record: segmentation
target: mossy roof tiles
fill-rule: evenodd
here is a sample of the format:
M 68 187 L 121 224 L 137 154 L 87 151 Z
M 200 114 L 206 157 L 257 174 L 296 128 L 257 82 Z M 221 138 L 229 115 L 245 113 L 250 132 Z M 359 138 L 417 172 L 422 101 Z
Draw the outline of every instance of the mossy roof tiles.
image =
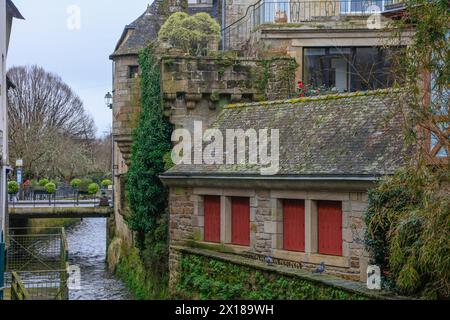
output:
M 343 94 L 293 100 L 234 105 L 225 108 L 211 127 L 220 129 L 224 136 L 227 129 L 279 129 L 280 141 L 280 167 L 279 176 L 308 176 L 313 175 L 360 176 L 377 176 L 391 174 L 402 165 L 410 152 L 404 146 L 402 131 L 402 122 L 404 118 L 397 93 L 386 91 L 372 91 L 363 93 Z M 185 175 L 260 175 L 260 165 L 190 165 L 180 164 L 168 171 L 165 175 Z

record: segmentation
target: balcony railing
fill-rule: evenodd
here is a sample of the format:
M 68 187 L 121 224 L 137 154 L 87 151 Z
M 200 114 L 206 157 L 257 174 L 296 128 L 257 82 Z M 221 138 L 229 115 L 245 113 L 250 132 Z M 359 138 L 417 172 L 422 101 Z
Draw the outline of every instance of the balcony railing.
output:
M 261 0 L 256 3 L 248 7 L 245 15 L 233 23 L 222 30 L 223 40 L 222 46 L 225 50 L 234 49 L 248 41 L 252 32 L 259 26 L 264 24 L 285 23 L 289 23 L 293 24 L 306 22 L 330 20 L 338 17 L 347 16 L 368 16 L 377 12 L 383 11 L 386 5 L 391 4 L 393 0 L 334 0 L 312 1 L 279 1 L 273 0 L 269 1 Z

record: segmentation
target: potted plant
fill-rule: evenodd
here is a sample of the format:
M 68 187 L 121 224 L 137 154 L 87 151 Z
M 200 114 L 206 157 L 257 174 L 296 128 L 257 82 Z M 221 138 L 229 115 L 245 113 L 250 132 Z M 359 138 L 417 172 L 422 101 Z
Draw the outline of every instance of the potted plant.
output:
M 49 197 L 49 203 L 50 203 L 52 195 L 55 195 L 57 187 L 55 183 L 54 182 L 50 182 L 45 185 L 45 190 Z
M 104 179 L 101 183 L 102 187 L 101 193 L 100 206 L 109 206 L 109 200 L 106 191 L 111 185 L 112 187 L 112 181 L 108 179 Z
M 14 199 L 14 198 L 17 194 L 19 192 L 20 188 L 19 184 L 15 181 L 12 181 L 8 182 L 8 193 L 10 196 L 10 197 Z

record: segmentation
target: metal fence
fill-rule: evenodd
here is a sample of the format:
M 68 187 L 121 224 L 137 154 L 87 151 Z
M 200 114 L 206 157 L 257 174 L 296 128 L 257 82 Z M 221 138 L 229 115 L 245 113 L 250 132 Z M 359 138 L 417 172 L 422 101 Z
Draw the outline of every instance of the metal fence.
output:
M 8 246 L 6 261 L 6 283 L 5 287 L 9 289 L 10 299 L 23 297 L 35 300 L 42 300 L 67 299 L 68 295 L 67 282 L 68 277 L 67 272 L 68 248 L 66 236 L 64 228 L 49 228 L 42 230 L 37 233 L 32 229 L 21 228 L 17 229 L 11 229 L 7 240 Z
M 11 300 L 68 300 L 67 276 L 67 272 L 65 271 L 45 271 L 23 272 L 11 272 Z
M 280 1 L 272 0 L 270 1 L 260 0 L 247 8 L 245 15 L 222 30 L 222 34 L 223 40 L 222 45 L 224 50 L 238 49 L 250 39 L 251 33 L 255 31 L 257 27 L 264 24 L 283 23 L 298 23 L 329 20 L 344 16 L 368 16 L 376 12 L 383 11 L 386 5 L 391 4 L 393 0 L 334 0 L 312 1 Z

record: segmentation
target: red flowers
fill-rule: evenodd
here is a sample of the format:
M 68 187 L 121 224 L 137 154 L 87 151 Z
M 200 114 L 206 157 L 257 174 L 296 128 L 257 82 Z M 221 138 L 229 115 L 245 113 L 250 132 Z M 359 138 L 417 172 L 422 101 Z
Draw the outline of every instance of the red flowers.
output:
M 304 85 L 302 81 L 299 81 L 298 84 L 299 89 L 303 89 L 304 87 Z

